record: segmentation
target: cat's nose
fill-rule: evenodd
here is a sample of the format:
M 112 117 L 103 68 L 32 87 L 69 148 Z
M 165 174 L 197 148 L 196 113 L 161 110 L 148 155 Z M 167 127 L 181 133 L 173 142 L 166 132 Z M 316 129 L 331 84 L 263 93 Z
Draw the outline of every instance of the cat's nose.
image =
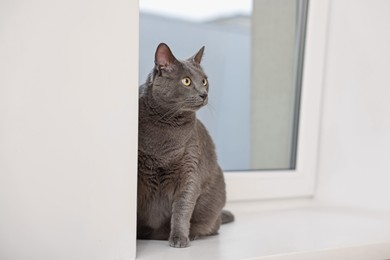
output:
M 208 93 L 202 93 L 198 95 L 204 100 L 206 100 L 208 96 Z

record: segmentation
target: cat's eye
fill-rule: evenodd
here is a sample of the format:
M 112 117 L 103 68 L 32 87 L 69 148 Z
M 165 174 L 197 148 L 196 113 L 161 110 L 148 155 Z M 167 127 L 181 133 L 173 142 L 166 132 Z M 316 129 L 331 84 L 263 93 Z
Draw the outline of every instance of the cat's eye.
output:
M 207 79 L 203 79 L 202 82 L 203 86 L 206 86 L 208 83 Z
M 191 79 L 187 77 L 186 77 L 181 80 L 184 86 L 190 86 L 191 84 Z

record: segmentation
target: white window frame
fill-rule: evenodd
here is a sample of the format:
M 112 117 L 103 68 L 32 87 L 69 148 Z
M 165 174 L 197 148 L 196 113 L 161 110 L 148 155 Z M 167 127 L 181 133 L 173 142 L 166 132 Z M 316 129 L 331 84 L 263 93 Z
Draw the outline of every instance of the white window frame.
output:
M 321 116 L 322 93 L 324 70 L 324 63 L 326 48 L 326 42 L 329 4 L 327 0 L 311 0 L 309 2 L 305 42 L 303 71 L 302 88 L 300 100 L 299 123 L 297 149 L 296 168 L 291 170 L 253 171 L 240 171 L 226 172 L 225 177 L 227 189 L 227 197 L 228 201 L 234 201 L 302 197 L 310 197 L 314 196 L 316 183 L 318 156 L 319 136 Z

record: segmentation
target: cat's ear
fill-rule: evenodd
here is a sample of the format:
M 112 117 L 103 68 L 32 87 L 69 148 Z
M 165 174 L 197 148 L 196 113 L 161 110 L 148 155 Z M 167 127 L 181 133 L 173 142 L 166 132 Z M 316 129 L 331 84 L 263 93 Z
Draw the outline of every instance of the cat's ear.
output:
M 193 62 L 199 65 L 200 65 L 204 52 L 205 46 L 203 46 L 194 56 L 190 58 Z
M 167 44 L 163 43 L 160 43 L 157 48 L 156 50 L 155 57 L 155 64 L 157 69 L 160 70 L 167 70 L 169 71 L 173 69 L 174 62 L 176 61 L 176 58 L 175 58 Z

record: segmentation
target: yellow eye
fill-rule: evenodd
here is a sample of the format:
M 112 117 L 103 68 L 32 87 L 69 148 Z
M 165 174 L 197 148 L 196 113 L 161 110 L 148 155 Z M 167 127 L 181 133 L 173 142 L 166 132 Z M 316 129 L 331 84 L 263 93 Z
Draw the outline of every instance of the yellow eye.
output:
M 186 77 L 181 80 L 184 86 L 190 86 L 191 84 L 191 79 L 187 77 Z
M 208 83 L 207 79 L 203 79 L 202 82 L 203 86 L 206 86 Z

